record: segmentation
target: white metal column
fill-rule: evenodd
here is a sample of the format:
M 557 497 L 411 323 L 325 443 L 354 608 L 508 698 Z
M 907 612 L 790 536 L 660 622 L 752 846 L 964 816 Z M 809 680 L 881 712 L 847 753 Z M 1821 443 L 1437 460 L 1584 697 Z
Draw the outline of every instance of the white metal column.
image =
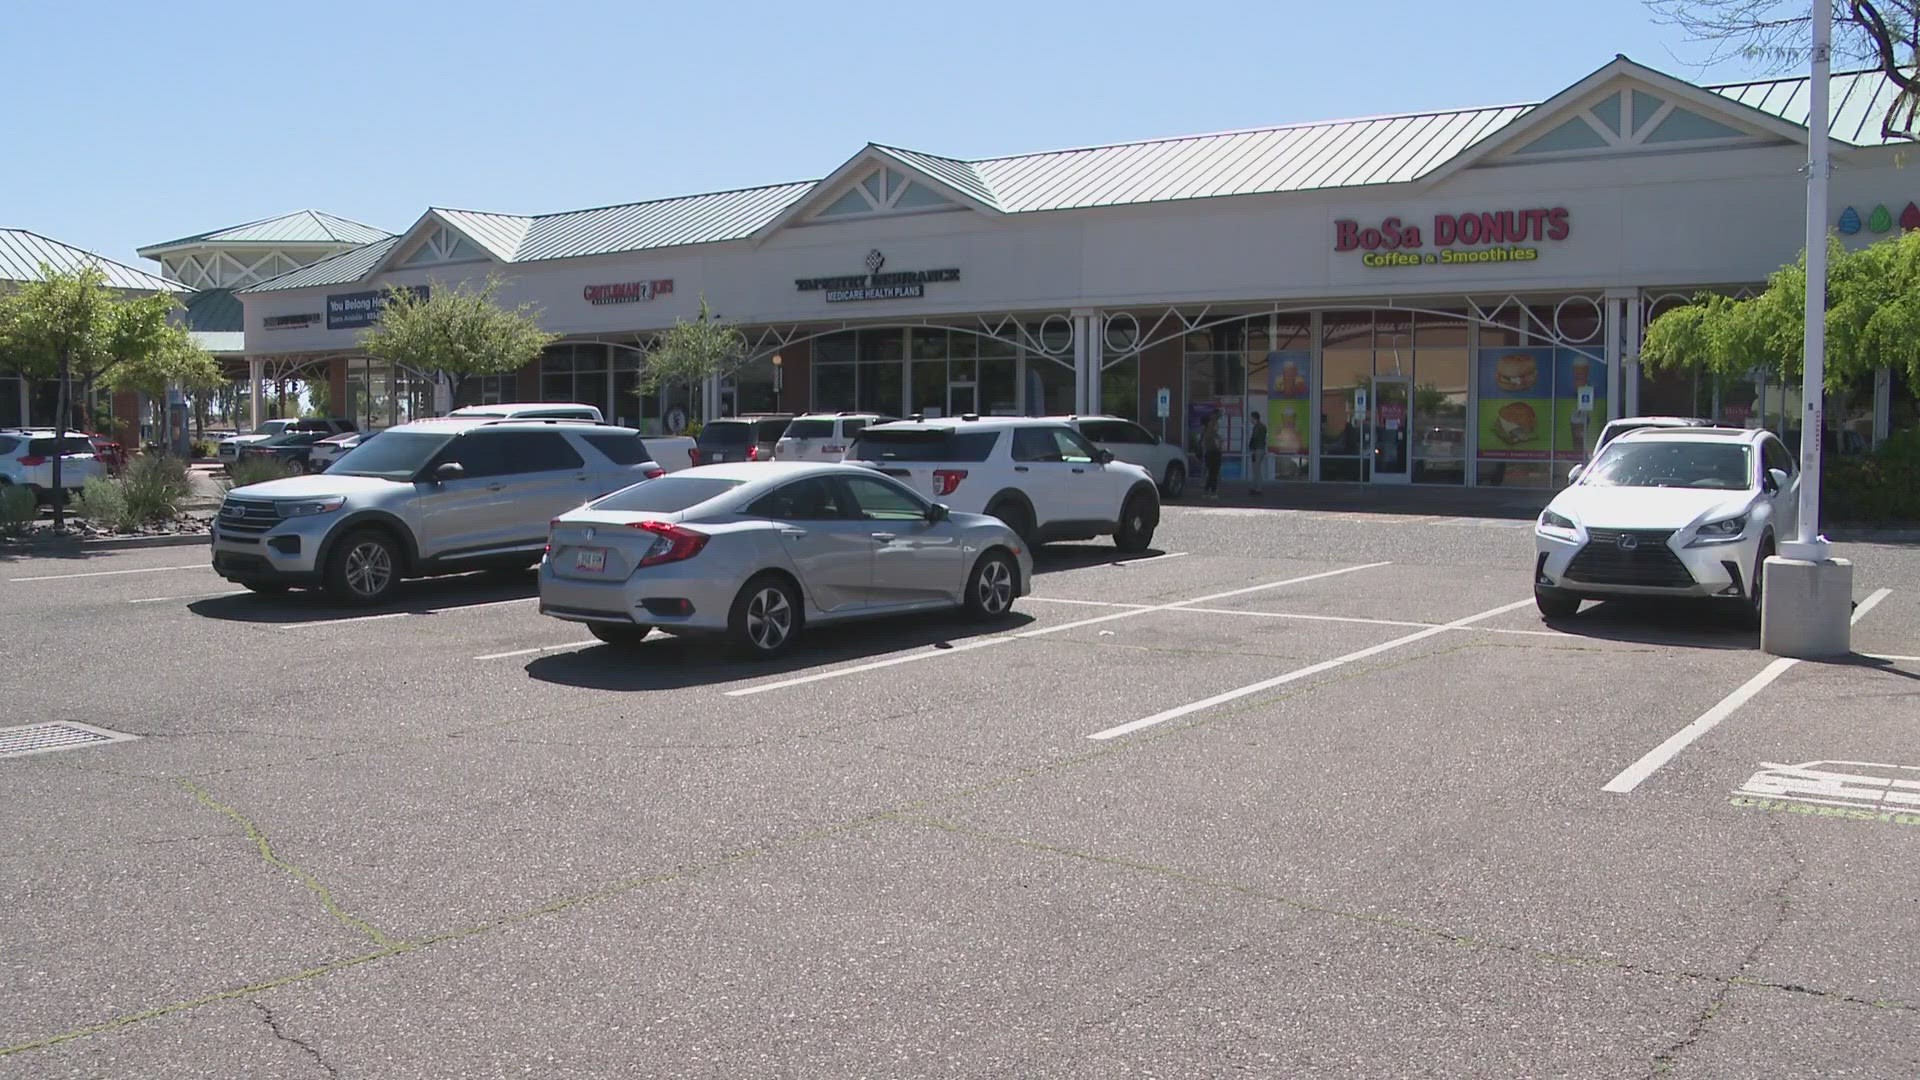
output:
M 1085 316 L 1085 324 L 1088 332 L 1087 363 L 1088 388 L 1084 412 L 1091 414 L 1104 413 L 1103 380 L 1106 315 L 1096 312 Z
M 1605 389 L 1607 421 L 1618 417 L 1620 384 L 1620 372 L 1622 367 L 1623 297 L 1609 291 L 1605 298 L 1603 312 L 1604 362 L 1606 376 Z
M 1088 371 L 1089 339 L 1087 313 L 1080 311 L 1074 311 L 1069 314 L 1072 334 L 1072 351 L 1075 388 L 1073 411 L 1077 414 L 1089 413 L 1087 406 L 1089 383 Z
M 1637 294 L 1626 307 L 1625 338 L 1620 376 L 1622 383 L 1621 403 L 1618 412 L 1614 413 L 1610 405 L 1610 414 L 1616 416 L 1641 416 L 1640 401 L 1640 353 L 1643 329 L 1642 322 L 1644 313 L 1642 299 Z
M 256 357 L 249 357 L 250 398 L 251 430 L 257 431 L 263 421 L 263 359 Z

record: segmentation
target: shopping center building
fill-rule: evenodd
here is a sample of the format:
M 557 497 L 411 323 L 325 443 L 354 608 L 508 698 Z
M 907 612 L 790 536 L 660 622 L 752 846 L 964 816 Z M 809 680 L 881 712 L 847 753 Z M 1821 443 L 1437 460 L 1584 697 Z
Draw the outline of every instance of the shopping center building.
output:
M 380 427 L 446 407 L 427 378 L 365 357 L 357 343 L 389 287 L 438 287 L 499 276 L 505 304 L 533 303 L 561 342 L 520 374 L 465 381 L 460 401 L 562 400 L 598 403 L 611 418 L 659 431 L 690 418 L 751 411 L 867 409 L 898 415 L 1116 413 L 1186 443 L 1208 415 L 1223 417 L 1229 450 L 1246 446 L 1250 416 L 1267 420 L 1270 474 L 1282 480 L 1549 486 L 1585 455 L 1607 418 L 1658 411 L 1795 430 L 1798 390 L 1769 380 L 1641 372 L 1637 347 L 1648 319 L 1699 291 L 1750 292 L 1799 251 L 1804 233 L 1806 80 L 1699 87 L 1619 57 L 1543 103 L 1376 117 L 968 161 L 870 144 L 825 179 L 529 217 L 433 208 L 406 231 L 242 289 L 245 353 L 254 371 L 324 368 L 359 422 Z M 1879 131 L 1894 92 L 1877 73 L 1834 78 L 1832 225 L 1851 244 L 1920 225 L 1920 184 Z M 641 396 L 638 377 L 654 333 L 698 312 L 702 299 L 751 343 L 749 361 L 728 379 Z M 1829 440 L 1842 451 L 1866 448 L 1912 418 L 1913 389 L 1884 375 L 1828 401 Z

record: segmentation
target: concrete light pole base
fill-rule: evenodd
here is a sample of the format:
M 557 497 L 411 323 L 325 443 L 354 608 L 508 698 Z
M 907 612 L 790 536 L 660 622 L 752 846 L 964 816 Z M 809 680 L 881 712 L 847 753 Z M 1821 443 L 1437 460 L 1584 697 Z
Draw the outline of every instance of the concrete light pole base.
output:
M 1800 659 L 1823 659 L 1849 655 L 1852 606 L 1852 565 L 1846 559 L 1806 560 L 1775 556 L 1765 560 L 1762 602 L 1761 649 L 1769 654 Z

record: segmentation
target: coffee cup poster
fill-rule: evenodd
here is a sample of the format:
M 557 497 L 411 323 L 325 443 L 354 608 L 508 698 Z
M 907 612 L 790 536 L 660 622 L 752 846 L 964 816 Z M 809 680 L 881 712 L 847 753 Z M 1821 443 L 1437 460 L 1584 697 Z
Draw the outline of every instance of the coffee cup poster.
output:
M 1303 455 L 1308 452 L 1311 427 L 1308 373 L 1311 369 L 1312 355 L 1311 350 L 1269 351 L 1267 358 L 1268 388 L 1267 412 L 1268 450 L 1278 456 Z
M 1544 348 L 1481 349 L 1479 353 L 1479 458 L 1493 460 L 1584 461 L 1606 415 L 1604 362 L 1572 350 Z M 1584 413 L 1578 409 L 1580 388 L 1592 387 L 1594 408 Z

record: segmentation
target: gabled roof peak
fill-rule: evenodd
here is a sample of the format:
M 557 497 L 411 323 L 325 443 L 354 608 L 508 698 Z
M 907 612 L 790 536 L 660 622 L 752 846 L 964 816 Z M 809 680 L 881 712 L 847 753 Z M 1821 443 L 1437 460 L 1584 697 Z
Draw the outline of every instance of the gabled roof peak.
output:
M 318 210 L 302 209 L 237 225 L 224 227 L 140 248 L 138 253 L 146 258 L 171 249 L 210 244 L 364 244 L 387 238 L 393 234 L 360 222 Z

